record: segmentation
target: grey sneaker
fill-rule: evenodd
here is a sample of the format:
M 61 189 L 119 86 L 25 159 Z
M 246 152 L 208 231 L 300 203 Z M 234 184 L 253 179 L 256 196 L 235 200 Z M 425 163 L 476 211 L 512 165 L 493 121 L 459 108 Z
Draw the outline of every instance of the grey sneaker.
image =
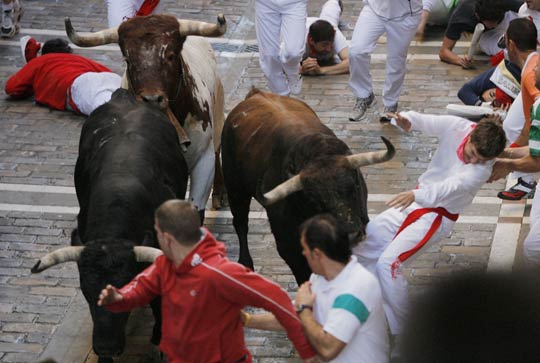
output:
M 356 121 L 360 121 L 365 119 L 367 112 L 368 109 L 376 104 L 376 100 L 374 94 L 372 93 L 366 98 L 358 98 L 356 99 L 356 103 L 354 108 L 352 117 L 349 117 L 349 120 L 354 122 Z
M 391 121 L 391 118 L 386 114 L 391 113 L 396 113 L 398 109 L 398 104 L 396 103 L 395 105 L 389 106 L 384 106 L 382 111 L 380 115 L 380 122 L 383 123 L 387 123 Z

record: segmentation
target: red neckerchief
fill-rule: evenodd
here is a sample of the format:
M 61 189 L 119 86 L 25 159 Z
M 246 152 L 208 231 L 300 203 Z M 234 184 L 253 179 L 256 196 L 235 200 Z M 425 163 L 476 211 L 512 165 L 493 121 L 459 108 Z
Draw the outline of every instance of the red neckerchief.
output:
M 464 148 L 466 144 L 470 137 L 472 130 L 464 137 L 464 138 L 461 143 L 458 147 L 456 151 L 457 156 L 463 163 L 467 164 L 464 159 Z M 477 125 L 473 123 L 472 125 L 471 123 L 471 127 L 473 130 L 476 126 Z
M 159 0 L 145 0 L 135 15 L 136 16 L 146 16 L 151 14 L 157 6 L 159 4 Z

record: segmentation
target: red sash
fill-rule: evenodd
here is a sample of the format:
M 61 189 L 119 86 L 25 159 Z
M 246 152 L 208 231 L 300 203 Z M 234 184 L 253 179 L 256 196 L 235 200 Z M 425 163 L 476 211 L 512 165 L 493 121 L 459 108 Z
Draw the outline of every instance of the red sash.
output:
M 146 16 L 151 14 L 157 6 L 159 4 L 159 0 L 144 0 L 144 1 L 140 8 L 135 15 L 136 16 Z
M 393 239 L 394 239 L 407 227 L 416 221 L 425 214 L 430 213 L 437 213 L 437 215 L 428 231 L 419 243 L 411 249 L 400 254 L 397 258 L 391 265 L 391 270 L 392 278 L 396 278 L 396 272 L 402 263 L 414 254 L 427 243 L 441 225 L 442 219 L 443 216 L 455 222 L 458 218 L 460 214 L 452 214 L 442 207 L 438 207 L 434 208 L 420 208 L 413 211 L 408 215 L 395 235 Z

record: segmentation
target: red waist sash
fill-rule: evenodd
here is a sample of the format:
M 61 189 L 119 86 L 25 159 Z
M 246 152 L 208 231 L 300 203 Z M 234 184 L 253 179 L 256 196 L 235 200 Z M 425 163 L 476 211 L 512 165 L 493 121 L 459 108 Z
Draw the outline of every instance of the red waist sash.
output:
M 419 219 L 419 218 L 428 213 L 437 213 L 437 216 L 434 220 L 431 226 L 423 238 L 411 249 L 401 253 L 391 265 L 391 273 L 393 278 L 396 278 L 396 272 L 400 265 L 414 254 L 427 243 L 441 225 L 442 219 L 443 216 L 455 222 L 458 218 L 460 214 L 452 214 L 442 207 L 437 207 L 435 208 L 420 208 L 413 211 L 407 216 L 393 238 L 394 239 L 407 227 Z

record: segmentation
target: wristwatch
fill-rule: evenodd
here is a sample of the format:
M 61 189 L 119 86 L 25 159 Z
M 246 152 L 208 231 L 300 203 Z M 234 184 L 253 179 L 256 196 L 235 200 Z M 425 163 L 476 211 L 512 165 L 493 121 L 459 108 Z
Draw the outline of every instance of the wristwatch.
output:
M 296 310 L 296 313 L 299 314 L 306 309 L 312 310 L 313 309 L 312 305 L 304 304 L 302 304 L 298 306 Z

